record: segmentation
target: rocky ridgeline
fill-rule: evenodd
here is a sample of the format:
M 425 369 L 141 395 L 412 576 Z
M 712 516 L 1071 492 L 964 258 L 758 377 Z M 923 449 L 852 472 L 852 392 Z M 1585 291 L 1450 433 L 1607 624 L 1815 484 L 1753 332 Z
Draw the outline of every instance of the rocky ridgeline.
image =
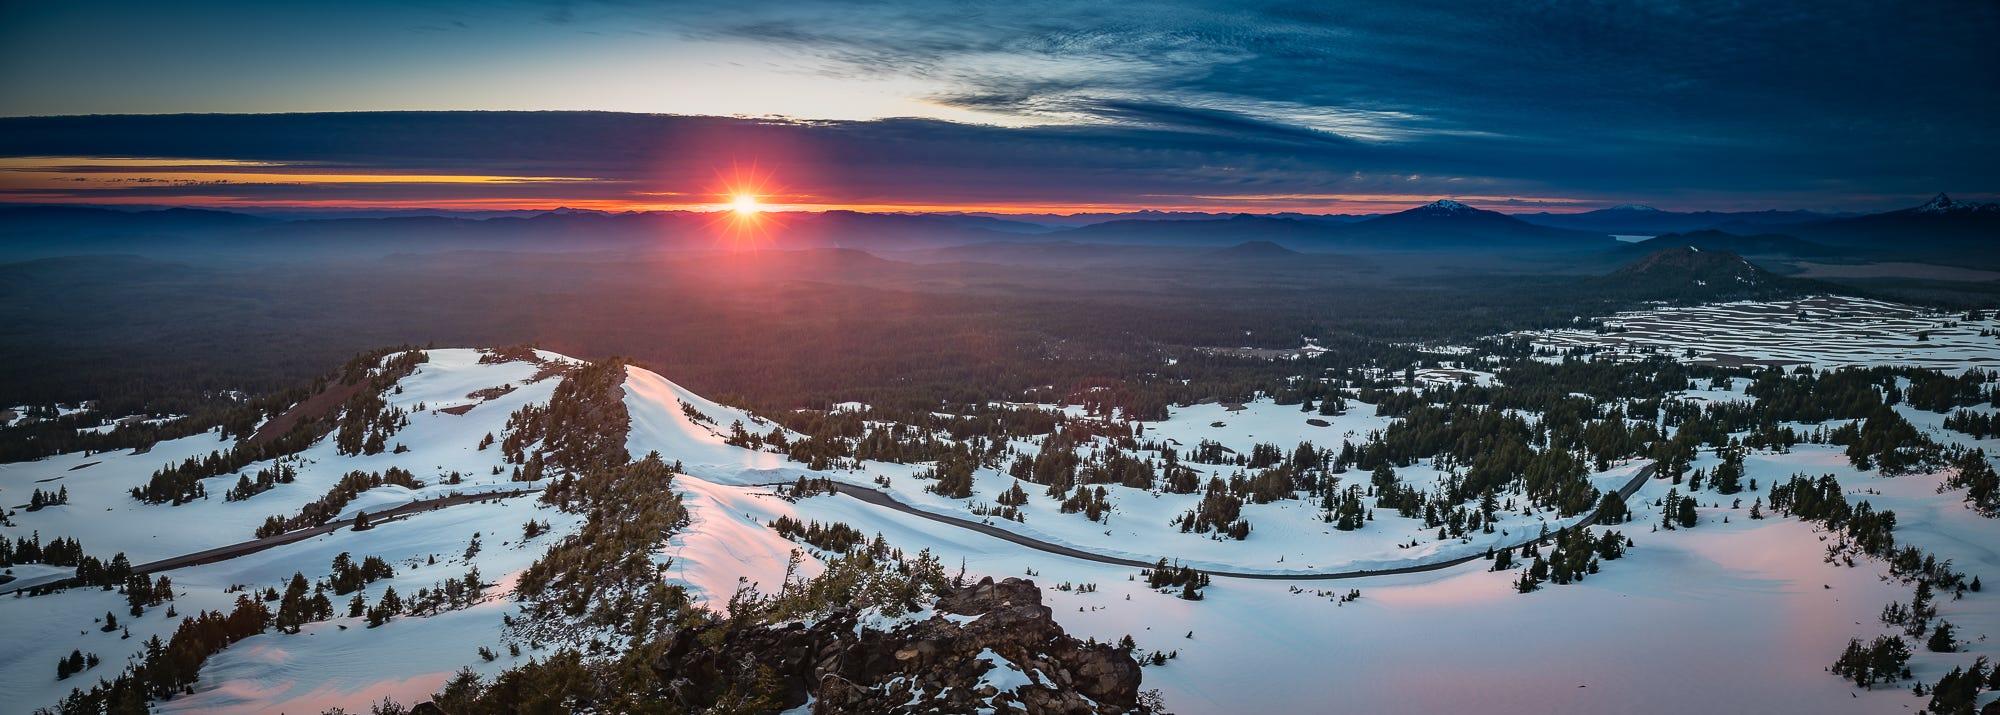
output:
M 859 626 L 859 613 L 841 610 L 813 624 L 728 629 L 720 625 L 681 630 L 650 666 L 668 686 L 667 697 L 695 712 L 714 702 L 714 695 L 738 684 L 756 683 L 777 695 L 768 705 L 773 712 L 812 704 L 812 713 L 1039 713 L 1089 715 L 1151 711 L 1140 703 L 1141 667 L 1130 653 L 1109 644 L 1086 643 L 1063 632 L 1032 581 L 1010 578 L 997 582 L 988 578 L 940 597 L 933 616 L 886 632 Z M 989 650 L 1026 671 L 1012 672 L 981 655 Z M 446 712 L 430 702 L 413 708 L 412 715 Z M 1028 682 L 1004 691 L 992 683 Z
M 856 614 L 844 611 L 809 628 L 802 624 L 745 632 L 745 637 L 713 649 L 702 647 L 699 632 L 683 632 L 655 667 L 689 681 L 716 672 L 732 678 L 750 674 L 729 672 L 763 665 L 785 682 L 783 708 L 803 706 L 811 695 L 815 713 L 901 713 L 968 712 L 989 707 L 1000 712 L 1055 713 L 1127 713 L 1136 709 L 1141 670 L 1131 655 L 1107 644 L 1087 644 L 1063 632 L 1033 582 L 1011 578 L 996 583 L 989 578 L 939 598 L 934 617 L 887 632 L 856 628 Z M 1032 684 L 1005 693 L 982 681 L 996 666 L 978 656 L 988 649 L 1027 671 Z

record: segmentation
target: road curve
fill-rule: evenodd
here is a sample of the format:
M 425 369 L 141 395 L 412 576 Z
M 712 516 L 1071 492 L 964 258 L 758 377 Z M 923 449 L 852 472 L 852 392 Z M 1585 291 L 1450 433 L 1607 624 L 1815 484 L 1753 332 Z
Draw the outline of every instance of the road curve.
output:
M 833 488 L 838 492 L 867 503 L 973 531 L 1043 552 L 1105 564 L 1143 568 L 1155 567 L 1155 563 L 1107 555 L 1044 541 L 979 521 L 917 509 L 880 490 L 834 481 Z M 1447 560 L 1387 569 L 1359 569 L 1329 572 L 1266 573 L 1219 570 L 1202 570 L 1213 577 L 1270 580 L 1337 580 L 1438 571 L 1485 558 L 1482 552 Z M 1656 464 L 1647 464 L 1617 491 L 1621 500 L 1630 498 L 1656 471 Z M 1500 548 L 1513 548 L 1553 538 L 1552 531 L 1549 536 L 1527 538 Z M 1594 509 L 1574 526 L 1585 527 L 1595 523 L 1600 514 Z
M 350 517 L 329 522 L 323 525 L 181 555 L 133 566 L 133 573 L 149 574 L 232 559 L 333 532 L 353 525 L 355 519 Z M 540 486 L 513 490 L 455 494 L 405 503 L 370 515 L 371 523 L 378 524 L 420 513 L 470 503 L 499 498 L 508 498 L 540 491 Z M 52 575 L 42 577 L 12 581 L 0 585 L 0 595 L 30 589 L 67 587 L 75 580 L 73 576 Z
M 917 509 L 880 490 L 839 482 L 831 483 L 837 492 L 870 504 L 976 532 L 1039 551 L 1087 561 L 1138 568 L 1152 568 L 1156 563 L 1106 555 L 1040 540 L 974 520 Z M 353 517 L 314 527 L 172 557 L 133 566 L 133 573 L 148 574 L 222 561 L 301 541 L 353 525 Z M 1270 580 L 1335 580 L 1429 572 L 1453 567 L 1485 557 L 1483 552 L 1437 562 L 1383 569 L 1360 569 L 1331 572 L 1266 573 L 1219 570 L 1203 570 L 1212 577 Z M 520 496 L 539 491 L 539 486 L 513 490 L 459 494 L 409 502 L 371 515 L 376 524 L 410 515 L 485 500 Z M 31 589 L 66 587 L 74 580 L 73 576 L 53 575 L 0 583 L 0 595 Z M 1629 499 L 1657 469 L 1655 464 L 1647 464 L 1618 490 L 1621 499 Z M 1595 509 L 1574 526 L 1582 527 L 1594 524 L 1600 514 Z M 1514 548 L 1553 537 L 1530 537 L 1502 548 Z

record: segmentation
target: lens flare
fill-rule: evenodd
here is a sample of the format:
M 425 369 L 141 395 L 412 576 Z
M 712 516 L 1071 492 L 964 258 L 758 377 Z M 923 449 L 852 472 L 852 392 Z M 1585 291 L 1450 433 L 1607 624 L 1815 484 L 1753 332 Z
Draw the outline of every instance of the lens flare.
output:
M 782 227 L 782 201 L 766 203 L 774 198 L 781 199 L 787 196 L 770 175 L 753 164 L 747 167 L 740 165 L 717 171 L 717 180 L 712 189 L 715 200 L 710 206 L 711 224 L 716 230 L 716 237 L 731 249 L 762 247 L 775 242 Z

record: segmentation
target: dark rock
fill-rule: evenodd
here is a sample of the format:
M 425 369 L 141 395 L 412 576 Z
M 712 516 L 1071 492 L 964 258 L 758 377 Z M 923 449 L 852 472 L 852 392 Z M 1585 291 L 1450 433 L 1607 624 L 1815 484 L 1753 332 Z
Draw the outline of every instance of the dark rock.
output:
M 1110 645 L 1080 641 L 1062 631 L 1033 582 L 1012 578 L 996 582 L 989 578 L 939 597 L 936 616 L 885 632 L 857 626 L 857 614 L 839 611 L 815 623 L 756 628 L 728 628 L 721 624 L 678 632 L 652 665 L 676 701 L 692 710 L 714 702 L 736 684 L 758 684 L 774 695 L 773 709 L 791 709 L 812 701 L 815 713 L 967 713 L 981 711 L 1092 715 L 1144 711 L 1139 702 L 1140 667 L 1131 654 Z M 981 655 L 988 651 L 1023 669 L 1033 684 L 1002 692 L 984 677 L 996 666 Z

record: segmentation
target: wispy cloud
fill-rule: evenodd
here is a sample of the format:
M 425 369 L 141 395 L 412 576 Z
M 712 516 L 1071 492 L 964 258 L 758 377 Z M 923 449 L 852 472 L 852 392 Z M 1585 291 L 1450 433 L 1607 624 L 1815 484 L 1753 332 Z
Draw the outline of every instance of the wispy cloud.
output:
M 800 0 L 779 4 L 563 0 L 553 3 L 368 6 L 391 26 L 452 28 L 396 47 L 395 72 L 351 65 L 379 53 L 282 54 L 272 64 L 231 61 L 228 42 L 208 42 L 184 55 L 135 56 L 132 39 L 170 33 L 171 27 L 60 34 L 119 81 L 152 83 L 116 91 L 101 82 L 59 79 L 80 71 L 30 47 L 45 17 L 0 22 L 0 113 L 20 113 L 53 87 L 93 87 L 141 106 L 240 81 L 239 95 L 309 107 L 329 83 L 416 73 L 399 96 L 449 109 L 489 106 L 654 106 L 632 97 L 660 96 L 673 113 L 793 116 L 777 123 L 658 117 L 363 115 L 348 118 L 163 120 L 146 135 L 117 135 L 90 121 L 31 125 L 38 134 L 0 138 L 0 146 L 41 153 L 203 156 L 345 163 L 379 170 L 474 175 L 571 176 L 659 183 L 677 181 L 678 166 L 786 153 L 792 171 L 846 183 L 818 193 L 885 202 L 908 190 L 938 201 L 981 194 L 1006 200 L 1092 202 L 1151 196 L 1293 195 L 1475 191 L 1492 196 L 1799 203 L 1829 206 L 1858 197 L 2000 191 L 2000 135 L 1990 130 L 2000 103 L 2000 58 L 1990 38 L 2000 26 L 2000 3 L 1951 1 L 1925 10 L 1852 0 L 1663 3 L 1245 2 L 1186 0 L 1120 4 L 1023 0 L 965 3 Z M 319 37 L 300 22 L 237 29 L 246 39 L 277 45 Z M 215 71 L 147 74 L 154 56 Z M 219 32 L 227 18 L 174 17 L 190 31 Z M 255 83 L 273 76 L 286 77 L 282 91 Z M 202 87 L 175 87 L 187 75 L 204 78 Z M 350 26 L 361 46 L 380 39 Z M 229 137 L 229 126 L 262 142 Z

